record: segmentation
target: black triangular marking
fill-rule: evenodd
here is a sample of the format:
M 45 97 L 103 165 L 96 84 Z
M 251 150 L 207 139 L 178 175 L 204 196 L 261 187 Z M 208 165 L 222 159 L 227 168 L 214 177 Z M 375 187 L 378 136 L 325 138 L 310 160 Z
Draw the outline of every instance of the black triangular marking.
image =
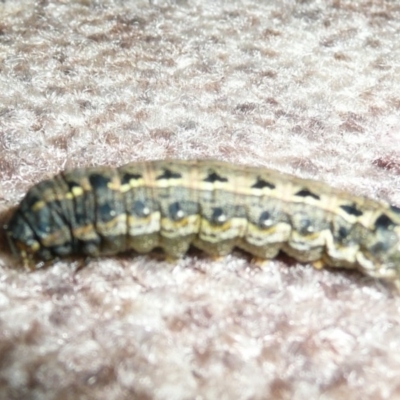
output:
M 130 181 L 133 180 L 139 180 L 143 176 L 139 174 L 134 174 L 126 173 L 122 176 L 121 181 L 121 183 L 122 185 L 129 184 Z
M 211 172 L 204 180 L 204 182 L 207 182 L 214 183 L 218 181 L 219 182 L 226 182 L 229 180 L 226 178 L 222 177 L 215 172 Z
M 251 188 L 260 189 L 266 188 L 266 187 L 270 189 L 274 189 L 275 187 L 275 185 L 266 181 L 263 179 L 259 177 L 257 177 L 257 179 L 256 183 L 251 186 Z
M 389 228 L 390 226 L 394 226 L 395 224 L 386 214 L 382 214 L 376 219 L 375 224 L 375 228 L 378 229 L 380 228 L 385 229 Z
M 341 208 L 350 215 L 352 215 L 357 216 L 357 217 L 362 215 L 363 213 L 363 212 L 359 210 L 353 205 L 341 205 L 340 208 Z
M 174 172 L 168 169 L 164 169 L 164 172 L 156 178 L 156 180 L 169 179 L 178 179 L 182 177 L 183 176 L 179 173 Z
M 313 193 L 307 189 L 303 189 L 296 193 L 295 192 L 295 196 L 304 197 L 309 197 L 313 198 L 317 200 L 321 199 L 320 198 L 319 196 Z
M 107 187 L 108 183 L 110 182 L 110 178 L 104 176 L 100 174 L 96 174 L 96 173 L 89 176 L 89 180 L 92 187 L 95 188 L 100 189 L 98 188 L 103 188 Z

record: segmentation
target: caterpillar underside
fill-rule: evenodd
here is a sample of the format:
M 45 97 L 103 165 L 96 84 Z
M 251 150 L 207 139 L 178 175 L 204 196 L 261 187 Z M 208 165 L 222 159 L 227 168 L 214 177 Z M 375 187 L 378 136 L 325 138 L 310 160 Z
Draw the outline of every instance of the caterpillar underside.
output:
M 13 250 L 22 257 L 25 265 L 31 266 L 40 260 L 48 260 L 73 254 L 81 254 L 89 256 L 110 255 L 132 249 L 140 253 L 146 253 L 160 246 L 171 257 L 182 257 L 191 244 L 212 255 L 224 256 L 236 246 L 259 258 L 267 259 L 275 257 L 280 249 L 302 262 L 318 261 L 330 266 L 356 268 L 373 277 L 395 280 L 400 277 L 400 209 L 386 203 L 352 195 L 315 181 L 302 179 L 267 169 L 234 165 L 222 162 L 205 161 L 156 161 L 128 164 L 118 168 L 98 167 L 70 170 L 37 184 L 30 189 L 7 226 L 7 233 Z

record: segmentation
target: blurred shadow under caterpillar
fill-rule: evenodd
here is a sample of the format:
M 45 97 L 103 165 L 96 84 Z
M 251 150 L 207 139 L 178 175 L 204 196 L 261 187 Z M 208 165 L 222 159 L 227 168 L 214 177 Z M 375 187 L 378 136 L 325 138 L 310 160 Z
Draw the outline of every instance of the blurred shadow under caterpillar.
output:
M 273 258 L 282 250 L 301 262 L 318 262 L 335 267 L 356 268 L 373 277 L 395 280 L 400 277 L 400 209 L 383 202 L 352 195 L 316 181 L 297 178 L 274 170 L 236 165 L 209 160 L 175 161 L 166 160 L 132 163 L 117 168 L 103 167 L 80 168 L 63 172 L 51 179 L 42 181 L 31 188 L 23 199 L 6 227 L 7 234 L 12 250 L 22 258 L 25 265 L 30 267 L 40 260 L 45 261 L 74 254 L 93 256 L 116 254 L 131 249 L 141 253 L 146 253 L 159 246 L 170 256 L 175 258 L 183 256 L 191 244 L 216 257 L 226 255 L 236 246 L 261 259 Z

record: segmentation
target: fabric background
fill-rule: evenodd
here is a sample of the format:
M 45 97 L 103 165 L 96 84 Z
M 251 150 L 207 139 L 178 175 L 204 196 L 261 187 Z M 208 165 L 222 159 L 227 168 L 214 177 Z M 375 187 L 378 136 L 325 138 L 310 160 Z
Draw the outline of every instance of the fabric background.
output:
M 299 176 L 321 180 L 340 188 L 400 205 L 400 114 L 400 5 L 397 1 L 381 0 L 270 0 L 82 1 L 29 0 L 0 2 L 0 207 L 3 222 L 31 185 L 66 168 L 103 164 L 113 166 L 136 160 L 171 158 L 214 158 L 238 163 L 267 166 Z M 0 399 L 400 399 L 400 297 L 389 285 L 367 278 L 354 271 L 318 270 L 283 256 L 258 269 L 251 261 L 251 257 L 239 251 L 217 262 L 195 250 L 173 265 L 156 256 L 123 256 L 94 259 L 77 272 L 77 260 L 58 262 L 48 269 L 26 274 L 12 258 L 2 236 L 0 260 Z

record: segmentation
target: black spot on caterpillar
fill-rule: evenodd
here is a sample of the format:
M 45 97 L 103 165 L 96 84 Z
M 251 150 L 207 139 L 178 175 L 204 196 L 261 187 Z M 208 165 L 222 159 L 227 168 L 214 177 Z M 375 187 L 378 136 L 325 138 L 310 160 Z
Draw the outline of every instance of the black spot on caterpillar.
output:
M 130 183 L 131 180 L 135 181 L 141 179 L 142 177 L 142 175 L 138 174 L 133 174 L 125 173 L 121 178 L 121 185 L 125 185 Z
M 251 186 L 251 188 L 258 189 L 262 189 L 266 188 L 273 189 L 275 188 L 275 185 L 271 184 L 272 183 L 267 182 L 259 177 L 257 177 L 257 180 L 255 184 Z
M 351 205 L 341 205 L 340 207 L 350 215 L 353 215 L 357 217 L 362 215 L 362 211 L 358 210 L 355 206 Z
M 163 173 L 161 175 L 157 176 L 156 180 L 161 180 L 165 179 L 166 180 L 173 179 L 177 179 L 181 178 L 181 174 L 174 172 L 168 169 L 164 169 Z
M 179 258 L 193 245 L 212 255 L 226 255 L 236 246 L 259 258 L 273 258 L 282 250 L 302 262 L 316 262 L 335 267 L 356 268 L 373 277 L 400 281 L 400 209 L 381 201 L 375 201 L 338 190 L 319 182 L 298 178 L 267 169 L 242 166 L 207 160 L 201 161 L 156 161 L 128 164 L 118 168 L 98 167 L 70 170 L 38 183 L 30 189 L 9 221 L 6 231 L 12 249 L 23 261 L 26 266 L 31 266 L 40 260 L 45 261 L 74 254 L 96 256 L 117 253 L 132 249 L 144 254 L 159 246 L 170 256 Z
M 381 214 L 377 219 L 375 222 L 375 225 L 376 229 L 387 229 L 392 226 L 395 226 L 394 222 L 385 214 Z
M 215 172 L 211 172 L 204 180 L 204 182 L 208 182 L 212 183 L 219 182 L 226 182 L 228 181 L 227 178 L 222 177 L 216 173 Z
M 319 200 L 319 196 L 311 192 L 311 191 L 307 189 L 303 189 L 301 190 L 295 194 L 295 196 L 304 197 L 308 197 L 313 198 L 317 200 Z

